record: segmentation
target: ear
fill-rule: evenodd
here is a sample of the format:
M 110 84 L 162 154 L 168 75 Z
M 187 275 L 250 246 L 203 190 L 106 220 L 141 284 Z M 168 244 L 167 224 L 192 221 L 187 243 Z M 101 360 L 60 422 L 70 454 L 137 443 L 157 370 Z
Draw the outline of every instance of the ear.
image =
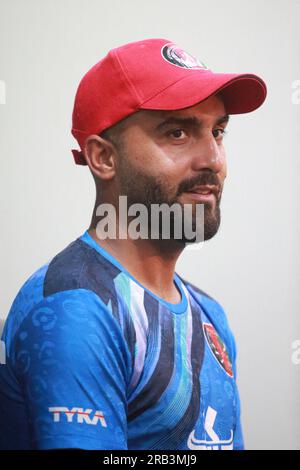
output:
M 97 135 L 90 135 L 85 142 L 85 146 L 84 151 L 86 160 L 89 167 L 92 173 L 99 179 L 103 180 L 107 180 L 111 179 L 115 176 L 116 170 L 116 166 L 115 162 L 116 158 L 116 151 L 112 143 L 102 138 Z

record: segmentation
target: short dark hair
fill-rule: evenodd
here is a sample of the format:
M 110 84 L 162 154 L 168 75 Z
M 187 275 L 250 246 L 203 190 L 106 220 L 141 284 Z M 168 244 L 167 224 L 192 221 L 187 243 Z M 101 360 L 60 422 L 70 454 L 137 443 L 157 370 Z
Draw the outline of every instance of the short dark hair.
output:
M 129 116 L 119 121 L 115 124 L 109 127 L 103 131 L 99 134 L 100 137 L 109 141 L 113 143 L 117 148 L 119 151 L 122 147 L 123 143 L 123 132 L 126 128 L 127 118 L 128 120 Z

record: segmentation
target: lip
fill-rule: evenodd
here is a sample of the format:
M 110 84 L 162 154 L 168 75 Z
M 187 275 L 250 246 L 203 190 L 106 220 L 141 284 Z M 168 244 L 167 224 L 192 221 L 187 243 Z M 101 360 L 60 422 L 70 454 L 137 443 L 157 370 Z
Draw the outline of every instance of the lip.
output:
M 194 199 L 201 202 L 213 201 L 217 199 L 218 190 L 217 186 L 213 185 L 200 185 L 193 188 L 189 191 L 185 192 L 185 194 L 187 194 Z M 205 191 L 210 191 L 206 194 L 203 194 L 203 192 L 207 192 Z
M 190 192 L 185 192 L 184 194 L 188 195 L 193 199 L 202 202 L 213 202 L 216 198 L 214 193 L 204 194 L 196 193 L 198 192 L 188 191 Z

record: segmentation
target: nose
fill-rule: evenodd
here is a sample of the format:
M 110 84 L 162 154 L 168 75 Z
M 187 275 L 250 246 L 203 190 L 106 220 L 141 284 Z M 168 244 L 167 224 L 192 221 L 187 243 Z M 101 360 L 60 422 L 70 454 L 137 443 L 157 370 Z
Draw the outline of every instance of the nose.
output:
M 192 161 L 192 166 L 193 170 L 197 171 L 201 170 L 208 169 L 214 172 L 214 173 L 218 173 L 224 169 L 225 163 L 225 154 L 223 145 L 219 145 L 211 132 L 208 132 L 202 135 L 195 145 L 194 154 Z

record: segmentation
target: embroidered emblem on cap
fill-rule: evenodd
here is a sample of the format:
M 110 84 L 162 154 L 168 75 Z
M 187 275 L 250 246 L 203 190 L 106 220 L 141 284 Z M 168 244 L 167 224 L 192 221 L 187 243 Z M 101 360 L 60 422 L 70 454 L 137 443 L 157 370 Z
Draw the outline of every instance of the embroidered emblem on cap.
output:
M 181 47 L 173 43 L 167 43 L 162 47 L 161 52 L 162 57 L 168 62 L 176 66 L 189 69 L 200 69 L 209 70 L 207 66 L 202 62 L 182 49 Z

